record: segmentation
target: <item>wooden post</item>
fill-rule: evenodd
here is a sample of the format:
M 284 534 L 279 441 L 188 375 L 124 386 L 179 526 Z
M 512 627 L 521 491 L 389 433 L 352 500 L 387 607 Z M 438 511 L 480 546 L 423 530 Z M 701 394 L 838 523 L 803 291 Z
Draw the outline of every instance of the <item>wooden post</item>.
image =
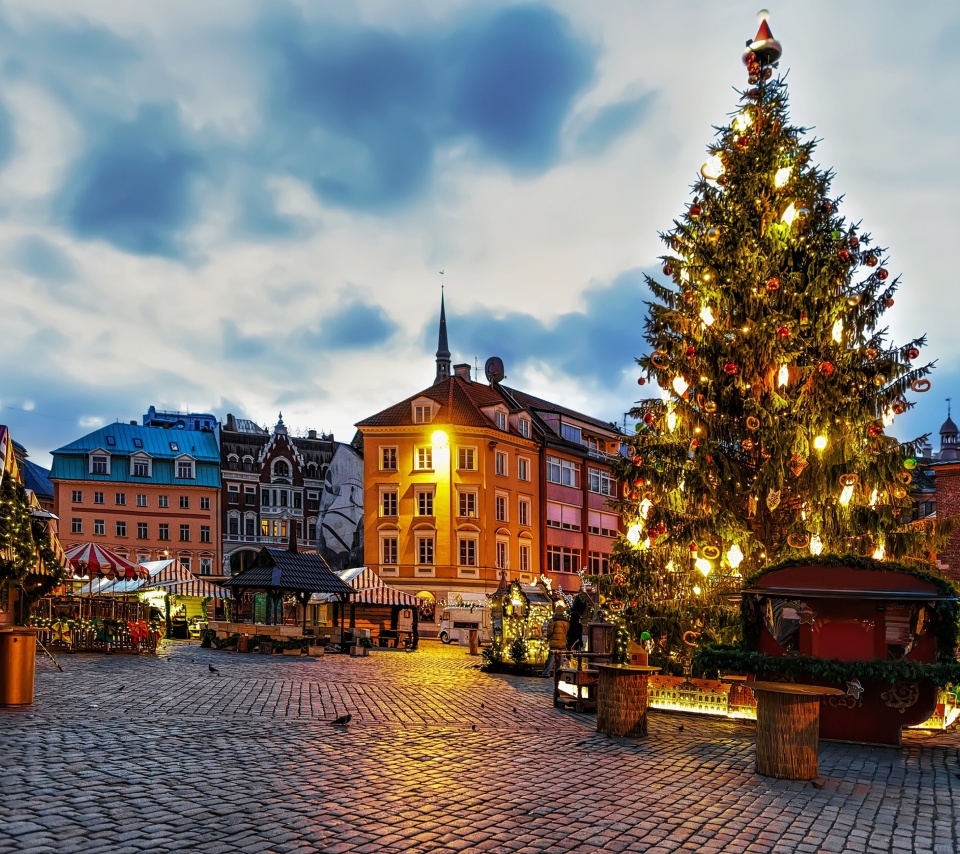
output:
M 659 668 L 624 665 L 599 664 L 598 694 L 596 731 L 617 736 L 642 737 L 647 735 L 647 680 L 649 672 L 658 672 Z

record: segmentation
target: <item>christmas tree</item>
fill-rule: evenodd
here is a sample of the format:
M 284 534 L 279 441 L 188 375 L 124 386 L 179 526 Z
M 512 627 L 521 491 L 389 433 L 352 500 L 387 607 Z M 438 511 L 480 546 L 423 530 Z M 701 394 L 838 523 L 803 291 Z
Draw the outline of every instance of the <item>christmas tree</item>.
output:
M 641 385 L 654 380 L 662 394 L 632 409 L 637 434 L 625 438 L 620 507 L 628 531 L 617 547 L 618 570 L 597 581 L 613 611 L 625 618 L 635 638 L 648 631 L 667 655 L 678 660 L 684 636 L 688 645 L 729 637 L 734 621 L 728 595 L 742 587 L 742 577 L 786 558 L 824 554 L 858 554 L 881 559 L 928 560 L 937 535 L 930 524 L 911 523 L 910 475 L 922 437 L 902 443 L 887 433 L 895 416 L 910 409 L 909 393 L 927 391 L 932 364 L 918 363 L 924 337 L 895 346 L 879 321 L 894 302 L 899 280 L 889 274 L 886 255 L 857 224 L 847 223 L 830 191 L 832 174 L 812 162 L 816 141 L 789 121 L 787 86 L 777 69 L 781 50 L 762 12 L 760 30 L 743 55 L 749 82 L 729 123 L 719 127 L 685 213 L 664 233 L 663 280 L 646 278 L 651 293 L 644 336 L 650 351 L 638 359 Z

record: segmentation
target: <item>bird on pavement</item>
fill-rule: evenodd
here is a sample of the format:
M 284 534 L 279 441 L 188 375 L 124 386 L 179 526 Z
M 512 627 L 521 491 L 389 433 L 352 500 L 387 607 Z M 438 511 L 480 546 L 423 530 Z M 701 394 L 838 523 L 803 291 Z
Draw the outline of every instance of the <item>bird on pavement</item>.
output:
M 338 717 L 334 720 L 328 723 L 332 726 L 346 726 L 352 720 L 352 716 L 351 712 L 346 714 Z
M 216 674 L 219 674 L 220 671 L 212 665 L 208 663 L 208 668 L 209 672 Z
M 117 691 L 123 691 L 125 687 L 126 686 L 122 685 L 118 687 Z

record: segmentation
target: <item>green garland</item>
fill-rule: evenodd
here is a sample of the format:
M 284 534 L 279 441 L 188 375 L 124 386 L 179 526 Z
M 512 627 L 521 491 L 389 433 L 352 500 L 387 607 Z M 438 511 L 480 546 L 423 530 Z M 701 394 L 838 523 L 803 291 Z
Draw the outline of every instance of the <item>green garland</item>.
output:
M 928 680 L 939 687 L 960 683 L 960 663 L 941 661 L 933 665 L 909 660 L 885 661 L 878 659 L 859 661 L 842 661 L 838 659 L 823 659 L 804 655 L 772 656 L 735 647 L 709 646 L 697 649 L 693 659 L 693 670 L 696 675 L 713 676 L 717 673 L 755 674 L 758 678 L 791 681 L 815 680 L 842 684 L 856 679 L 878 681 L 894 685 Z
M 751 575 L 744 582 L 744 588 L 753 587 L 765 576 L 778 570 L 796 567 L 817 566 L 847 567 L 857 570 L 871 570 L 909 575 L 932 585 L 939 595 L 957 598 L 960 593 L 952 582 L 923 569 L 899 563 L 874 560 L 860 555 L 849 554 L 787 559 Z M 938 661 L 950 665 L 956 661 L 956 653 L 960 639 L 960 601 L 935 602 L 932 609 L 931 630 L 936 638 Z M 754 649 L 758 646 L 762 619 L 758 606 L 752 596 L 744 595 L 741 599 L 741 615 L 743 626 L 743 640 L 741 646 L 744 650 Z
M 293 638 L 285 640 L 277 640 L 267 635 L 254 635 L 248 637 L 248 650 L 265 642 L 272 643 L 274 649 L 284 650 L 301 649 L 309 641 L 304 638 Z M 218 638 L 215 631 L 207 628 L 201 635 L 201 641 L 209 640 L 211 645 L 217 649 L 235 649 L 239 646 L 240 633 L 235 633 L 224 638 Z

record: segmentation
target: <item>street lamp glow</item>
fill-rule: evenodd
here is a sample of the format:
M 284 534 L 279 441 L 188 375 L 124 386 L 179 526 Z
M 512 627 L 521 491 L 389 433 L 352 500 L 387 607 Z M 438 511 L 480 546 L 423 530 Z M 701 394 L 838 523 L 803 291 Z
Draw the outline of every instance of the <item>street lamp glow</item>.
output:
M 431 437 L 433 447 L 439 449 L 447 447 L 448 443 L 448 436 L 446 432 L 438 429 L 439 430 L 434 431 Z

